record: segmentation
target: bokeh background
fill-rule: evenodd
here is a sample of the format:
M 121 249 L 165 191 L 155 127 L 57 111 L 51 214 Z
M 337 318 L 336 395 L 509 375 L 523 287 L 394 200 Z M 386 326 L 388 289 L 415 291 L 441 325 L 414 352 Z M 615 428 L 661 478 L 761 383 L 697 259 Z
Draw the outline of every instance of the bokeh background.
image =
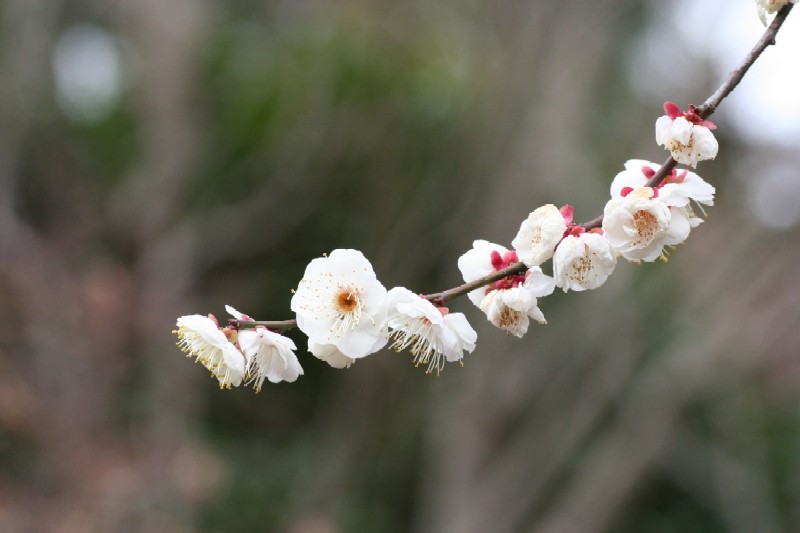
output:
M 0 5 L 0 531 L 7 532 L 566 532 L 800 532 L 800 110 L 800 13 L 793 13 L 778 40 L 716 116 L 721 155 L 697 170 L 718 188 L 717 206 L 667 264 L 621 264 L 600 291 L 552 295 L 540 302 L 549 325 L 533 325 L 524 340 L 504 336 L 464 298 L 450 307 L 466 313 L 480 335 L 476 351 L 435 378 L 412 366 L 410 354 L 384 350 L 340 372 L 304 353 L 305 340 L 294 330 L 306 376 L 294 383 L 222 392 L 204 368 L 183 357 L 171 332 L 178 315 L 212 312 L 222 317 L 227 303 L 261 319 L 288 319 L 291 293 L 309 260 L 337 247 L 362 249 L 384 284 L 428 293 L 461 283 L 455 261 L 479 237 L 508 245 L 528 212 L 543 203 L 574 204 L 579 221 L 601 213 L 611 180 L 629 157 L 663 161 L 666 153 L 654 143 L 653 125 L 664 100 L 700 104 L 763 31 L 751 0 L 660 1 L 290 0 L 7 0 Z

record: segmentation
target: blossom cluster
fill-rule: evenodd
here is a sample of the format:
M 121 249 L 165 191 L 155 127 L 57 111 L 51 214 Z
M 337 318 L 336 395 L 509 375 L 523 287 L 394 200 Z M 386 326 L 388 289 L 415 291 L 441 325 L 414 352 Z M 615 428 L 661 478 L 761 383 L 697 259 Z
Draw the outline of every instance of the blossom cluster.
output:
M 398 351 L 408 348 L 416 364 L 427 366 L 427 373 L 439 373 L 447 362 L 461 361 L 465 353 L 474 351 L 477 334 L 462 313 L 452 313 L 443 305 L 437 305 L 405 288 L 396 287 L 388 291 L 378 280 L 370 263 L 359 250 L 337 249 L 330 254 L 311 261 L 291 300 L 291 308 L 296 314 L 297 327 L 308 337 L 308 352 L 335 368 L 348 368 L 357 360 L 380 350 L 388 344 Z M 178 345 L 191 357 L 206 366 L 219 381 L 221 389 L 251 383 L 258 392 L 265 379 L 275 383 L 282 381 L 293 382 L 304 373 L 295 353 L 296 344 L 287 337 L 260 325 L 250 329 L 238 328 L 233 325 L 221 327 L 213 316 L 190 315 L 179 318 L 177 324 Z M 254 322 L 252 318 L 226 306 L 235 323 Z
M 713 205 L 715 189 L 692 171 L 672 169 L 661 174 L 661 165 L 642 160 L 629 160 L 612 181 L 601 224 L 575 224 L 572 206 L 542 205 L 528 215 L 511 243 L 512 249 L 483 240 L 474 240 L 473 247 L 459 258 L 458 267 L 466 283 L 450 296 L 466 293 L 470 301 L 484 313 L 489 322 L 507 334 L 522 338 L 528 331 L 531 319 L 541 324 L 547 323 L 538 302 L 559 287 L 565 292 L 592 290 L 604 284 L 615 268 L 619 257 L 640 263 L 667 258 L 669 248 L 683 242 L 702 220 L 696 212 L 704 213 L 703 207 Z M 477 334 L 462 313 L 450 313 L 445 292 L 425 297 L 401 286 L 388 290 L 378 279 L 369 260 L 358 250 L 338 249 L 310 262 L 290 301 L 298 329 L 306 335 L 308 352 L 335 368 L 348 368 L 355 362 L 388 346 L 396 351 L 409 350 L 415 364 L 425 366 L 427 372 L 439 374 L 447 362 L 459 362 L 476 348 Z M 234 319 L 222 328 L 214 316 L 188 315 L 177 320 L 180 348 L 211 371 L 224 389 L 251 383 L 257 392 L 265 382 L 294 382 L 303 372 L 292 340 L 229 306 L 225 308 Z M 698 161 L 715 158 L 718 144 L 710 130 L 715 128 L 691 107 L 685 113 L 669 101 L 656 124 L 656 141 L 670 151 L 674 160 L 695 167 Z M 552 275 L 545 274 L 541 265 L 552 260 Z

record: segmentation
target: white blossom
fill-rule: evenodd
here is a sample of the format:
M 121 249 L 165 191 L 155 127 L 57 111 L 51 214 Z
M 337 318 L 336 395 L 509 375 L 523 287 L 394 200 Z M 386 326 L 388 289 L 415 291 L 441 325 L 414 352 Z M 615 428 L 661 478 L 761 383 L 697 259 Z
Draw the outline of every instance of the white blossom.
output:
M 679 163 L 695 167 L 699 161 L 716 158 L 718 150 L 718 143 L 711 130 L 715 128 L 714 124 L 699 117 L 691 107 L 688 113 L 682 113 L 674 103 L 668 102 L 663 106 L 667 114 L 658 118 L 655 126 L 656 142 L 670 151 L 674 159 Z
M 509 334 L 521 338 L 527 332 L 531 317 L 542 325 L 547 323 L 543 314 L 538 307 L 537 297 L 549 295 L 553 292 L 555 285 L 554 279 L 542 273 L 540 267 L 533 267 L 528 270 L 526 281 L 520 286 L 504 289 L 491 290 L 483 298 L 479 306 L 492 324 Z
M 654 261 L 663 255 L 663 246 L 678 244 L 687 238 L 691 228 L 685 208 L 671 208 L 659 198 L 657 190 L 649 187 L 640 187 L 626 192 L 624 196 L 613 198 L 607 203 L 604 210 L 603 227 L 605 237 L 612 246 L 627 259 L 635 261 Z
M 360 358 L 375 352 L 386 344 L 388 337 L 385 321 L 386 313 L 386 289 L 377 279 L 369 261 L 358 250 L 336 249 L 328 256 L 315 259 L 307 266 L 305 273 L 291 301 L 291 308 L 296 314 L 298 328 L 306 334 L 312 343 L 324 345 L 333 345 L 344 355 L 351 358 Z
M 355 362 L 355 359 L 345 355 L 335 346 L 331 344 L 325 345 L 315 343 L 309 339 L 308 344 L 308 351 L 317 358 L 328 363 L 331 367 L 339 369 L 348 368 Z M 380 341 L 380 346 L 378 346 L 372 351 L 377 351 L 385 345 L 386 341 Z
M 409 348 L 416 364 L 428 365 L 427 373 L 432 373 L 434 369 L 439 373 L 447 362 L 461 361 L 465 351 L 472 353 L 476 345 L 477 334 L 469 324 L 463 313 L 450 313 L 447 308 L 434 306 L 431 302 L 402 287 L 395 287 L 388 292 L 388 326 L 393 329 L 392 336 L 395 342 L 390 346 L 398 351 Z
M 188 357 L 194 357 L 196 361 L 200 362 L 220 381 L 220 388 L 229 388 L 240 385 L 245 373 L 245 358 L 212 318 L 200 315 L 189 315 L 178 318 L 176 333 L 179 339 L 178 345 Z M 233 336 L 236 331 L 225 329 Z
M 490 321 L 496 326 L 510 334 L 521 337 L 528 331 L 529 317 L 546 324 L 543 314 L 539 311 L 537 298 L 551 294 L 555 286 L 553 278 L 544 274 L 539 267 L 534 266 L 522 273 L 505 277 L 491 284 L 474 290 L 467 294 L 469 299 L 485 313 Z M 458 259 L 458 265 L 466 282 L 470 282 L 503 269 L 519 261 L 516 252 L 507 250 L 505 247 L 482 240 L 475 240 L 472 248 Z
M 526 220 L 522 222 L 520 229 L 512 244 L 518 255 L 519 259 L 529 267 L 537 266 L 552 258 L 556 246 L 563 236 L 567 228 L 567 221 L 561 211 L 555 205 L 547 204 L 531 212 Z
M 295 353 L 296 347 L 295 343 L 289 338 L 269 330 L 262 326 L 258 326 L 254 329 L 248 329 L 240 330 L 238 334 L 238 343 L 246 359 L 246 380 L 247 384 L 253 383 L 254 389 L 259 392 L 265 379 L 273 383 L 277 383 L 282 381 L 293 382 L 304 373 Z
M 703 214 L 703 206 L 714 206 L 714 200 L 715 188 L 695 173 L 690 171 L 673 169 L 662 181 L 658 188 L 658 198 L 670 208 L 672 218 L 677 219 L 671 231 L 673 236 L 668 240 L 673 241 L 681 234 L 680 224 L 684 219 L 688 219 L 690 228 L 696 227 L 703 221 L 691 206 L 694 202 Z M 661 166 L 655 163 L 643 160 L 630 160 L 625 163 L 625 170 L 617 174 L 611 184 L 610 191 L 612 198 L 623 196 L 623 192 L 645 186 L 648 180 L 660 170 Z M 685 240 L 688 234 L 682 238 Z
M 553 268 L 556 286 L 562 288 L 564 292 L 571 290 L 579 291 L 598 288 L 605 282 L 616 266 L 616 252 L 608 241 L 602 234 L 594 232 L 586 232 L 578 234 L 571 234 L 564 238 L 558 246 L 553 258 Z
M 767 20 L 767 16 L 777 12 L 779 10 L 784 6 L 790 3 L 796 4 L 798 0 L 756 0 L 756 3 L 758 15 L 762 23 L 766 26 L 768 22 Z

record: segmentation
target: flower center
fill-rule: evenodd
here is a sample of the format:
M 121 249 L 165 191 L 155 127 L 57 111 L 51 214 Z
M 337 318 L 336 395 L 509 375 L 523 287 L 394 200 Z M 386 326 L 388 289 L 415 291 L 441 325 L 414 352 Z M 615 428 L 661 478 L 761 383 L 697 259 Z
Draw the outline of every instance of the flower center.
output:
M 542 230 L 541 226 L 536 226 L 531 242 L 532 246 L 536 246 L 540 244 L 542 241 Z
M 571 269 L 567 272 L 567 277 L 574 282 L 580 285 L 586 284 L 590 275 L 594 273 L 594 265 L 591 251 L 589 250 L 588 246 L 585 246 L 585 255 L 582 256 L 573 260 L 571 264 Z
M 499 327 L 508 333 L 519 328 L 523 316 L 522 312 L 513 309 L 505 305 L 501 314 L 499 321 Z
M 358 307 L 359 301 L 358 296 L 350 290 L 343 290 L 338 293 L 336 305 L 339 311 L 345 313 L 349 313 L 353 311 Z
M 401 327 L 395 330 L 392 335 L 394 342 L 389 348 L 399 352 L 409 347 L 415 366 L 428 365 L 426 373 L 431 374 L 435 369 L 438 376 L 444 365 L 441 342 L 430 320 L 423 317 L 409 320 Z
M 349 287 L 339 287 L 334 294 L 333 303 L 334 310 L 336 317 L 336 323 L 334 327 L 334 332 L 336 336 L 340 336 L 354 329 L 359 324 L 365 303 L 360 290 L 356 288 L 347 286 Z
M 652 242 L 659 227 L 657 218 L 651 212 L 644 210 L 638 210 L 633 216 L 633 223 L 638 235 L 633 244 L 637 246 L 647 246 Z

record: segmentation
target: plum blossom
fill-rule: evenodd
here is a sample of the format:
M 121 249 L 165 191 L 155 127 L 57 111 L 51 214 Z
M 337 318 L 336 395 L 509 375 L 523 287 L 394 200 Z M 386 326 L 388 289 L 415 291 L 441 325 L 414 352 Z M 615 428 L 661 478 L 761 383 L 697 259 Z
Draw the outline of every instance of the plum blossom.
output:
M 529 267 L 537 266 L 552 258 L 556 246 L 560 241 L 572 220 L 572 207 L 568 205 L 560 210 L 551 203 L 535 209 L 522 224 L 518 233 L 512 242 L 513 246 L 522 262 Z
M 622 196 L 612 198 L 606 205 L 604 210 L 603 227 L 605 237 L 622 256 L 629 260 L 651 262 L 662 256 L 664 246 L 678 244 L 684 241 L 689 234 L 691 228 L 688 215 L 685 208 L 671 208 L 658 197 L 658 189 L 647 187 L 640 187 L 635 189 L 627 188 L 623 189 Z
M 465 351 L 472 353 L 476 345 L 477 334 L 469 324 L 463 313 L 450 313 L 446 307 L 436 307 L 429 301 L 402 287 L 395 287 L 388 292 L 388 325 L 393 331 L 391 335 L 395 342 L 390 346 L 398 351 L 409 348 L 414 358 L 415 365 L 428 365 L 426 373 L 430 374 L 435 369 L 438 375 L 446 362 L 462 361 Z
M 703 220 L 692 207 L 693 203 L 705 215 L 704 206 L 714 206 L 715 188 L 695 173 L 690 171 L 673 169 L 662 181 L 657 187 L 658 197 L 669 206 L 674 215 L 677 210 L 683 211 L 683 215 L 689 218 L 690 228 L 697 227 Z M 610 191 L 612 197 L 622 196 L 624 191 L 644 186 L 662 167 L 658 164 L 643 160 L 630 160 L 625 163 L 625 170 L 617 174 L 611 184 Z
M 253 329 L 239 329 L 238 334 L 238 345 L 245 357 L 246 368 L 245 377 L 246 384 L 253 384 L 256 392 L 260 391 L 265 378 L 274 384 L 282 381 L 293 382 L 304 372 L 295 354 L 296 346 L 291 339 L 270 330 L 263 326 L 257 326 Z M 240 312 L 227 304 L 225 310 L 238 321 L 249 321 L 253 320 L 250 316 Z
M 194 357 L 196 361 L 201 363 L 219 380 L 220 388 L 229 388 L 240 385 L 245 374 L 245 357 L 230 340 L 236 341 L 236 331 L 228 327 L 220 329 L 214 316 L 188 315 L 178 318 L 176 334 L 179 340 L 177 344 L 188 357 Z
M 702 119 L 690 105 L 689 112 L 682 113 L 677 105 L 671 102 L 664 103 L 664 109 L 667 114 L 658 118 L 655 126 L 656 142 L 670 151 L 674 159 L 679 163 L 689 165 L 695 168 L 698 162 L 703 160 L 714 159 L 718 151 L 718 143 L 711 131 L 717 127 L 713 123 Z
M 291 301 L 291 308 L 296 314 L 298 328 L 308 336 L 310 341 L 318 345 L 332 345 L 344 355 L 351 358 L 360 358 L 375 352 L 384 346 L 389 339 L 385 322 L 386 316 L 386 289 L 377 279 L 370 263 L 359 250 L 337 249 L 329 255 L 311 261 Z
M 255 391 L 259 392 L 265 379 L 273 383 L 277 383 L 282 381 L 293 382 L 304 373 L 295 353 L 296 347 L 295 343 L 289 338 L 269 330 L 261 325 L 255 328 L 240 330 L 238 336 L 239 345 L 246 359 L 246 384 L 252 383 Z
M 658 186 L 658 195 L 669 207 L 688 207 L 692 201 L 707 206 L 714 206 L 715 188 L 695 173 L 690 171 L 673 169 L 671 173 L 666 176 Z M 633 159 L 627 161 L 624 166 L 625 170 L 617 174 L 611 184 L 610 191 L 612 197 L 621 196 L 623 189 L 643 187 L 660 169 L 661 165 L 644 160 Z
M 758 15 L 762 23 L 766 26 L 768 22 L 767 20 L 767 16 L 775 13 L 781 9 L 784 6 L 788 4 L 796 4 L 798 0 L 756 0 L 756 3 Z
M 542 272 L 541 268 L 535 266 L 522 273 L 508 276 L 487 286 L 476 289 L 468 293 L 468 298 L 486 314 L 489 321 L 507 333 L 521 337 L 527 332 L 530 317 L 541 323 L 547 323 L 538 306 L 537 298 L 551 294 L 554 289 L 554 280 Z M 519 261 L 516 252 L 508 250 L 504 247 L 484 240 L 476 240 L 473 244 L 473 249 L 468 251 L 459 258 L 458 265 L 465 281 L 470 282 L 508 267 Z
M 617 261 L 616 252 L 602 233 L 595 230 L 586 233 L 581 226 L 575 226 L 557 247 L 553 259 L 553 269 L 556 286 L 560 287 L 565 293 L 569 290 L 581 291 L 595 289 L 602 285 L 614 270 Z

